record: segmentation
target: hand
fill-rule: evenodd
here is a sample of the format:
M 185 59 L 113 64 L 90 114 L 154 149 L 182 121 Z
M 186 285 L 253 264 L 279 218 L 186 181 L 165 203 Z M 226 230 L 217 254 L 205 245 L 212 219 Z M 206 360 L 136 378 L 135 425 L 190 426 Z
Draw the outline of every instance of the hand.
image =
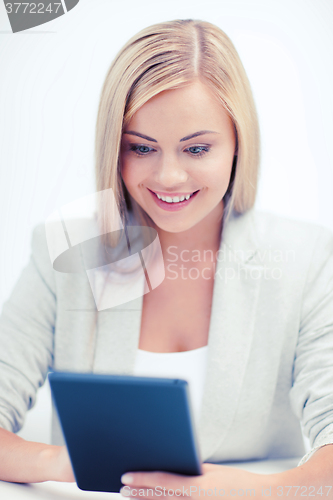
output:
M 209 496 L 213 497 L 248 496 L 258 496 L 262 495 L 262 488 L 266 488 L 263 476 L 232 467 L 206 463 L 202 465 L 203 474 L 199 476 L 187 476 L 162 472 L 129 472 L 122 476 L 122 481 L 125 486 L 119 491 L 123 496 L 135 498 L 136 497 L 150 499 L 169 496 L 178 497 L 189 497 L 196 499 Z

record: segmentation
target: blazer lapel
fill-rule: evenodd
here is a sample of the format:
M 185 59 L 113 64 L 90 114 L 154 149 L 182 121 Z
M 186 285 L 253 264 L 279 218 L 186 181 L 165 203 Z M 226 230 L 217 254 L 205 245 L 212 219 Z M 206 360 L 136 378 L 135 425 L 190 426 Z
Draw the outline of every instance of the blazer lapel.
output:
M 142 303 L 143 297 L 141 296 L 131 301 L 113 308 L 98 312 L 98 334 L 96 339 L 94 368 L 93 372 L 119 374 L 133 374 L 134 365 L 139 341 L 141 321 Z M 144 286 L 143 278 L 139 278 L 142 283 L 142 291 Z
M 98 308 L 98 334 L 95 345 L 95 355 L 94 370 L 107 373 L 111 371 L 118 374 L 133 374 L 136 355 L 139 343 L 142 309 L 143 295 L 158 286 L 163 280 L 165 276 L 162 252 L 157 234 L 145 234 L 151 238 L 143 249 L 144 238 L 141 232 L 141 228 L 129 227 L 131 231 L 131 255 L 121 253 L 123 258 L 120 262 L 123 272 L 110 272 L 114 267 L 106 265 L 98 269 L 91 270 L 88 274 Z M 125 272 L 126 268 L 131 272 Z
M 255 261 L 257 247 L 254 229 L 252 223 L 252 211 L 237 217 L 234 213 L 224 227 L 215 276 L 214 290 L 208 344 L 208 360 L 204 394 L 202 404 L 202 411 L 199 422 L 198 436 L 203 462 L 211 456 L 227 435 L 232 424 L 239 400 L 242 386 L 246 372 L 253 334 L 255 317 L 263 267 Z

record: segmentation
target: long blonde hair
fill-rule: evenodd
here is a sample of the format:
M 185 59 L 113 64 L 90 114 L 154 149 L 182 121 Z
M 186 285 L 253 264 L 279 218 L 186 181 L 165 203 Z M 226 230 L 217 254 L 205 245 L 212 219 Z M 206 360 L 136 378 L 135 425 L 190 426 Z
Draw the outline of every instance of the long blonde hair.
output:
M 97 192 L 112 188 L 115 198 L 115 203 L 107 196 L 101 196 L 102 203 L 99 205 L 97 213 L 101 236 L 106 248 L 115 247 L 124 234 L 127 238 L 126 228 L 131 214 L 142 225 L 153 225 L 148 216 L 129 195 L 121 177 L 120 152 L 122 132 L 136 111 L 151 98 L 164 90 L 177 89 L 198 80 L 206 84 L 230 115 L 236 132 L 237 150 L 227 191 L 224 197 L 224 208 L 223 221 L 226 221 L 232 210 L 242 214 L 254 205 L 257 187 L 260 142 L 258 121 L 254 102 L 249 82 L 242 64 L 232 43 L 226 34 L 218 27 L 210 23 L 198 20 L 187 19 L 159 23 L 144 29 L 130 39 L 119 52 L 112 63 L 106 76 L 101 94 L 97 118 L 95 142 L 95 163 Z M 93 319 L 93 327 L 89 344 L 90 367 L 93 371 L 94 364 L 98 317 L 97 309 Z M 116 231 L 120 214 L 125 231 Z M 104 285 L 104 289 L 109 278 L 106 274 Z
M 225 211 L 228 217 L 232 209 L 239 213 L 244 213 L 254 205 L 256 194 L 260 152 L 259 128 L 256 110 L 248 78 L 234 46 L 226 34 L 218 27 L 208 22 L 197 20 L 187 19 L 159 23 L 146 28 L 131 38 L 119 52 L 110 67 L 102 89 L 98 111 L 95 141 L 95 163 L 97 192 L 112 187 L 116 199 L 118 214 L 113 213 L 116 207 L 102 207 L 99 214 L 101 233 L 111 235 L 112 221 L 120 214 L 125 227 L 127 223 L 129 212 L 134 212 L 144 224 L 148 216 L 141 210 L 130 196 L 121 178 L 120 165 L 120 148 L 123 129 L 137 110 L 151 98 L 164 90 L 179 88 L 196 80 L 200 80 L 210 88 L 229 114 L 234 124 L 237 142 L 237 150 L 228 189 L 224 198 Z M 108 236 L 112 247 L 112 236 Z

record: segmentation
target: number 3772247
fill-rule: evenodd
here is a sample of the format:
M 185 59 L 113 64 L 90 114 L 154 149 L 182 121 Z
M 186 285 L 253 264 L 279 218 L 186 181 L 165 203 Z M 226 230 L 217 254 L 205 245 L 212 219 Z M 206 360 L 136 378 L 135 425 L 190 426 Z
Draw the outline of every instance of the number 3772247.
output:
M 315 496 L 318 498 L 319 495 L 324 497 L 329 495 L 332 489 L 332 486 L 322 486 L 318 487 L 312 486 L 277 486 L 277 496 L 290 496 L 290 497 L 298 495 L 299 496 Z
M 5 4 L 6 10 L 8 14 L 19 14 L 17 13 L 26 14 L 41 14 L 46 13 L 53 14 L 51 13 L 57 14 L 58 10 L 61 6 L 61 2 L 51 2 L 47 4 L 46 2 L 43 3 L 9 2 Z

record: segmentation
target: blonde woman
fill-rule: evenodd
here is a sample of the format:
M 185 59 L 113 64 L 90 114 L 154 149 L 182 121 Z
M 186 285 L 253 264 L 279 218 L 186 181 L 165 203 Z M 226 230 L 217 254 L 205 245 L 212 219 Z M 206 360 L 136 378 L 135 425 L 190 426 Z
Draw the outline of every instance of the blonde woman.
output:
M 293 496 L 332 496 L 333 466 L 333 239 L 329 229 L 254 211 L 259 163 L 259 134 L 257 116 L 248 80 L 232 42 L 218 27 L 204 21 L 178 20 L 150 26 L 132 38 L 117 55 L 106 77 L 101 96 L 96 129 L 96 179 L 98 192 L 112 188 L 118 206 L 101 205 L 98 219 L 103 235 L 118 213 L 124 224 L 149 225 L 157 231 L 164 259 L 165 277 L 161 284 L 125 307 L 97 312 L 88 282 L 78 275 L 59 273 L 52 268 L 42 224 L 34 230 L 31 259 L 3 310 L 0 325 L 0 479 L 25 482 L 74 480 L 68 456 L 54 418 L 52 446 L 24 441 L 14 434 L 21 427 L 25 412 L 34 402 L 36 390 L 44 381 L 49 369 L 171 376 L 182 375 L 189 380 L 205 474 L 192 478 L 162 472 L 136 473 L 129 471 L 123 478 L 124 485 L 131 487 L 131 496 L 153 496 L 147 489 L 157 486 L 180 491 L 180 496 L 187 496 L 190 485 L 198 488 L 191 496 L 199 496 L 199 489 L 270 491 L 274 498 L 287 495 L 286 486 L 295 486 Z M 254 474 L 223 465 L 227 461 L 304 456 L 298 467 L 282 473 L 267 475 Z M 301 431 L 310 438 L 311 451 L 305 454 Z M 118 245 L 111 232 L 106 237 L 110 250 Z

